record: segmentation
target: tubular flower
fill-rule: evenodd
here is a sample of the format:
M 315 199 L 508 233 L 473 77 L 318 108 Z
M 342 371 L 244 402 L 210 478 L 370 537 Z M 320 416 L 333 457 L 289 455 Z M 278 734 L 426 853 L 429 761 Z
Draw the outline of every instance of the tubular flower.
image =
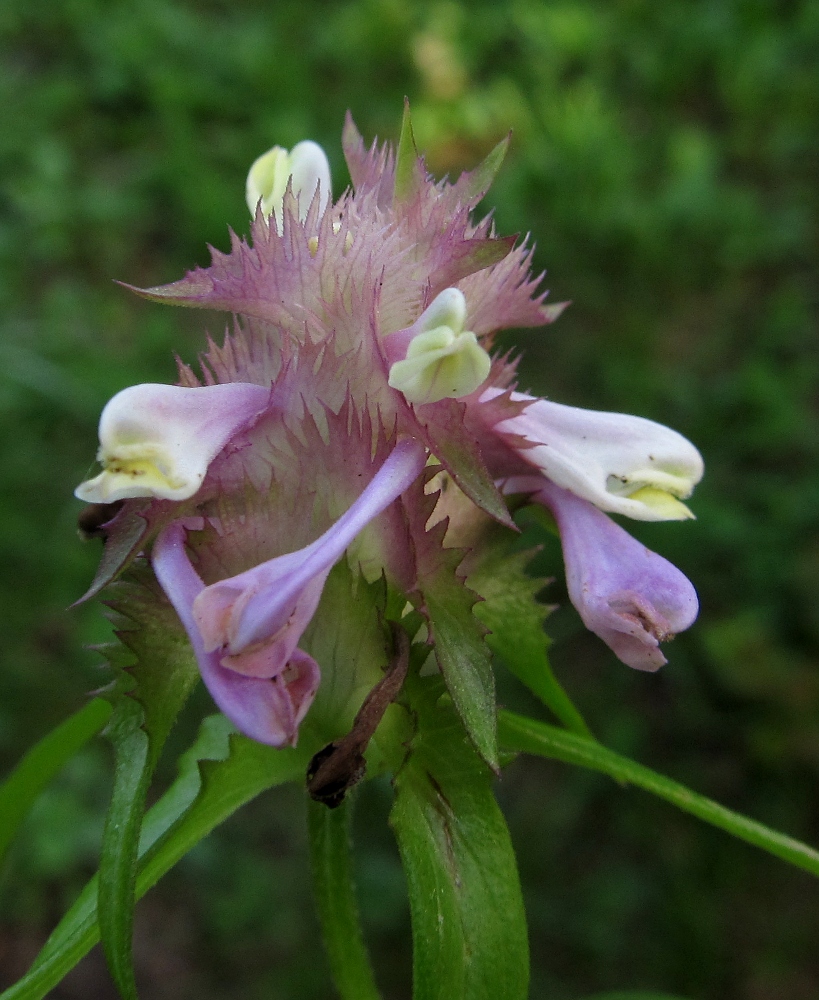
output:
M 533 492 L 533 499 L 549 508 L 554 516 L 561 536 L 570 599 L 587 627 L 604 641 L 624 663 L 641 670 L 654 671 L 667 662 L 658 645 L 691 626 L 697 615 L 698 602 L 695 590 L 689 580 L 668 561 L 645 547 L 590 503 L 548 481 L 531 477 L 523 477 L 506 482 L 508 492 Z
M 679 433 L 647 419 L 626 414 L 598 412 L 559 404 L 513 392 L 510 399 L 528 404 L 519 415 L 495 424 L 495 433 L 520 436 L 524 442 L 518 453 L 523 459 L 539 468 L 550 481 L 593 503 L 602 510 L 648 521 L 688 519 L 694 516 L 681 500 L 689 497 L 703 475 L 703 462 L 696 448 Z M 490 388 L 481 399 L 489 400 L 500 393 Z
M 236 383 L 191 388 L 176 386 L 146 384 L 127 388 L 111 399 L 102 412 L 99 427 L 100 446 L 97 457 L 104 470 L 76 488 L 75 496 L 89 502 L 107 503 L 144 496 L 184 501 L 197 492 L 211 462 L 237 430 L 266 408 L 270 392 L 262 386 Z
M 204 593 L 204 585 L 189 561 L 184 549 L 185 531 L 184 522 L 176 521 L 161 531 L 153 547 L 153 567 L 159 581 L 180 618 L 193 647 L 202 677 L 216 704 L 240 731 L 261 742 L 276 746 L 295 744 L 299 725 L 311 704 L 320 680 L 320 669 L 311 656 L 295 648 L 278 670 L 263 678 L 249 677 L 225 667 L 219 661 L 219 656 L 205 649 L 199 629 L 192 615 L 192 607 L 197 597 Z
M 192 611 L 207 652 L 222 649 L 222 665 L 249 676 L 270 677 L 278 675 L 289 661 L 305 627 L 313 617 L 328 573 L 367 524 L 411 485 L 426 465 L 426 451 L 417 441 L 405 440 L 399 443 L 352 506 L 316 541 L 297 551 L 276 557 L 236 576 L 216 583 L 200 592 L 194 602 Z
M 102 473 L 79 487 L 77 496 L 98 503 L 124 502 L 103 511 L 105 552 L 89 596 L 111 581 L 144 552 L 196 655 L 202 676 L 216 703 L 243 733 L 276 746 L 294 742 L 306 712 L 324 732 L 343 734 L 392 658 L 387 608 L 408 609 L 401 622 L 415 622 L 415 641 L 430 644 L 457 709 L 486 760 L 495 761 L 491 738 L 474 721 L 495 711 L 484 629 L 472 611 L 477 596 L 464 585 L 463 553 L 450 547 L 456 535 L 469 539 L 473 565 L 492 522 L 514 529 L 506 498 L 511 483 L 553 509 L 563 536 L 572 596 L 589 626 L 632 666 L 653 668 L 662 661 L 656 643 L 691 623 L 697 605 L 683 602 L 671 573 L 592 506 L 645 519 L 688 516 L 682 502 L 703 472 L 696 449 L 674 432 L 637 417 L 575 410 L 513 392 L 515 365 L 492 354 L 494 334 L 508 327 L 541 327 L 557 318 L 562 306 L 548 306 L 529 270 L 531 249 L 495 235 L 490 221 L 471 218 L 501 160 L 503 144 L 476 170 L 451 183 L 428 176 L 406 123 L 398 149 L 365 145 L 349 118 L 342 137 L 353 186 L 329 209 L 330 179 L 325 155 L 313 142 L 271 151 L 254 163 L 247 181 L 252 240 L 232 236 L 230 253 L 212 252 L 212 264 L 166 286 L 136 291 L 154 301 L 224 311 L 234 318 L 221 346 L 209 341 L 200 376 L 180 362 L 178 386 L 138 386 L 117 395 L 104 410 L 100 430 Z M 657 599 L 639 584 L 640 573 L 658 581 Z

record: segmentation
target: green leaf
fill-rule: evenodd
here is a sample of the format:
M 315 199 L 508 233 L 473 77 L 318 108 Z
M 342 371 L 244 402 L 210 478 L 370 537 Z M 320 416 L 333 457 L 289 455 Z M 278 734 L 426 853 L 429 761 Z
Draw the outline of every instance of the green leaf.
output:
M 394 198 L 396 202 L 404 201 L 412 195 L 417 187 L 419 179 L 419 156 L 414 136 L 411 119 L 409 101 L 405 98 L 403 117 L 396 157 Z
M 483 543 L 480 561 L 466 582 L 485 599 L 475 606 L 475 614 L 491 630 L 486 640 L 490 648 L 506 665 L 554 714 L 567 728 L 582 735 L 590 735 L 587 725 L 552 671 L 547 653 L 551 641 L 544 630 L 544 621 L 552 609 L 538 602 L 535 597 L 547 582 L 527 575 L 525 567 L 537 550 L 508 554 L 510 536 L 497 530 Z
M 101 730 L 111 715 L 111 705 L 101 698 L 96 698 L 62 723 L 30 749 L 0 787 L 0 864 L 3 859 L 17 831 L 39 794 L 78 750 Z
M 121 646 L 107 651 L 118 667 L 129 659 L 136 661 L 127 667 L 133 689 L 119 695 L 108 733 L 115 749 L 115 771 L 112 797 L 104 828 L 100 863 L 99 916 L 103 947 L 111 975 L 124 999 L 135 1000 L 137 994 L 133 971 L 132 942 L 136 864 L 145 800 L 153 771 L 167 737 L 198 676 L 194 655 L 178 618 L 146 567 L 140 567 L 127 579 L 111 587 L 109 601 Z
M 465 423 L 466 405 L 456 399 L 444 399 L 419 410 L 415 415 L 425 434 L 426 443 L 434 455 L 445 467 L 463 492 L 479 507 L 500 523 L 513 530 L 517 530 L 508 510 L 507 506 L 486 466 L 476 437 Z
M 423 483 L 418 481 L 405 496 L 404 510 L 413 530 L 418 584 L 421 602 L 418 608 L 426 617 L 437 660 L 453 702 L 474 745 L 483 758 L 494 770 L 498 770 L 495 691 L 490 652 L 484 640 L 486 630 L 472 610 L 479 597 L 465 585 L 459 566 L 464 554 L 463 550 L 443 547 L 446 524 L 440 521 L 428 532 L 425 527 L 435 505 L 437 494 L 425 495 Z
M 456 244 L 449 250 L 447 262 L 431 277 L 430 299 L 434 298 L 439 292 L 458 283 L 462 279 L 478 271 L 498 263 L 506 257 L 513 249 L 518 237 L 513 235 L 507 237 L 471 238 Z
M 390 819 L 398 841 L 407 880 L 412 918 L 414 953 L 413 1000 L 526 1000 L 528 985 L 528 950 L 525 917 L 515 859 L 505 822 L 492 794 L 492 773 L 477 756 L 446 696 L 437 698 L 443 687 L 437 679 L 421 685 L 433 694 L 417 703 L 418 727 L 406 762 L 395 777 L 396 796 Z
M 515 752 L 525 752 L 560 760 L 607 774 L 619 782 L 630 783 L 662 798 L 681 809 L 814 875 L 819 876 L 819 851 L 740 814 L 736 813 L 645 767 L 619 755 L 591 740 L 552 726 L 502 710 L 499 714 L 499 732 L 503 748 Z
M 277 751 L 235 734 L 229 738 L 229 754 L 225 760 L 209 760 L 201 765 L 201 788 L 192 803 L 190 772 L 185 772 L 148 814 L 145 821 L 135 888 L 136 897 L 140 898 L 193 847 L 241 806 L 269 788 L 303 776 L 309 760 L 319 747 L 318 741 L 302 726 L 301 746 Z M 0 995 L 0 1000 L 41 1000 L 100 939 L 96 903 L 98 878 L 94 877 L 52 934 L 28 974 Z M 224 749 L 224 728 L 210 724 L 199 747 L 215 745 L 217 753 Z
M 112 795 L 103 832 L 98 893 L 99 914 L 103 945 L 109 970 L 121 995 L 129 1000 L 136 998 L 131 942 L 133 927 L 135 865 L 145 799 L 151 776 L 148 737 L 142 727 L 143 711 L 139 704 L 124 696 L 118 703 L 108 733 L 115 749 L 115 771 Z
M 498 173 L 507 153 L 511 140 L 511 132 L 496 145 L 479 165 L 470 172 L 462 174 L 457 183 L 459 193 L 464 201 L 476 204 L 485 196 Z
M 334 980 L 342 1000 L 378 1000 L 379 996 L 361 928 L 353 881 L 350 836 L 352 802 L 348 798 L 335 810 L 313 800 L 308 801 L 308 823 L 311 863 L 318 914 Z
M 389 636 L 383 625 L 386 595 L 381 579 L 370 585 L 360 574 L 351 570 L 347 560 L 343 559 L 332 568 L 325 584 L 318 610 L 302 636 L 299 646 L 321 663 L 322 672 L 321 683 L 310 711 L 310 724 L 315 729 L 320 727 L 326 743 L 347 733 L 365 696 L 382 678 L 389 659 L 388 647 Z

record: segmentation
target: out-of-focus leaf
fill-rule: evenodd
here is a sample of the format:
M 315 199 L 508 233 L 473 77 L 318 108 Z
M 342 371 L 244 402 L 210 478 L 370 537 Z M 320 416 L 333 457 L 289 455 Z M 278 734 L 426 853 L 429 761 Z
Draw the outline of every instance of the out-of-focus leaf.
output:
M 0 864 L 19 827 L 39 794 L 67 762 L 89 740 L 101 730 L 111 715 L 111 706 L 105 699 L 97 698 L 90 702 L 44 737 L 29 750 L 17 766 L 0 787 Z
M 178 618 L 154 580 L 144 571 L 135 571 L 130 579 L 112 586 L 110 603 L 121 647 L 107 650 L 117 667 L 136 659 L 126 667 L 134 686 L 117 698 L 109 733 L 115 752 L 114 786 L 103 834 L 98 892 L 99 920 L 104 951 L 112 977 L 125 1000 L 136 1000 L 132 952 L 133 913 L 137 854 L 145 800 L 153 771 L 167 736 L 198 675 L 194 656 Z
M 276 750 L 237 735 L 230 736 L 228 756 L 224 759 L 209 759 L 200 764 L 201 788 L 192 803 L 190 770 L 183 771 L 177 781 L 146 816 L 134 894 L 140 898 L 193 847 L 241 806 L 267 789 L 302 776 L 312 755 L 318 748 L 318 742 L 303 726 L 299 748 Z M 0 996 L 0 1000 L 41 1000 L 100 939 L 97 917 L 97 879 L 96 875 L 54 931 L 28 973 Z M 224 748 L 224 731 L 207 721 L 200 740 L 200 749 L 221 753 Z
M 618 991 L 616 992 L 609 992 L 602 994 L 596 994 L 592 997 L 584 998 L 584 1000 L 685 1000 L 685 998 L 675 995 L 653 991 Z

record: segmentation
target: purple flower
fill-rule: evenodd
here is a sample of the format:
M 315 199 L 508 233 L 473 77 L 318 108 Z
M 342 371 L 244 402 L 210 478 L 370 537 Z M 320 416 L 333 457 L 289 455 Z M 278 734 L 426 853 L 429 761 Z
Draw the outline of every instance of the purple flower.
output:
M 202 677 L 216 704 L 239 730 L 257 741 L 275 746 L 295 745 L 299 726 L 311 704 L 320 680 L 320 668 L 309 655 L 295 648 L 274 674 L 263 677 L 246 676 L 222 665 L 218 653 L 206 650 L 192 610 L 195 601 L 206 587 L 192 566 L 185 550 L 185 523 L 177 520 L 162 531 L 154 542 L 152 563 L 156 576 L 180 618 L 193 647 Z
M 679 434 L 643 418 L 574 409 L 515 392 L 515 364 L 492 354 L 495 334 L 505 328 L 543 326 L 557 318 L 563 306 L 548 306 L 529 269 L 531 249 L 495 234 L 490 220 L 471 217 L 501 160 L 502 146 L 481 167 L 453 182 L 434 180 L 404 139 L 401 150 L 365 145 L 349 118 L 342 137 L 353 186 L 332 205 L 328 159 L 315 143 L 302 142 L 289 153 L 276 146 L 252 165 L 247 184 L 251 240 L 231 236 L 231 248 L 172 284 L 139 292 L 150 300 L 230 312 L 234 323 L 221 346 L 209 341 L 200 375 L 180 363 L 179 386 L 133 386 L 107 404 L 100 425 L 102 473 L 80 486 L 78 497 L 98 502 L 125 501 L 105 525 L 106 549 L 92 594 L 153 543 L 153 570 L 189 634 L 204 680 L 218 705 L 244 733 L 275 746 L 293 742 L 323 674 L 336 729 L 382 676 L 384 648 L 335 650 L 328 636 L 353 604 L 358 580 L 383 580 L 392 599 L 410 603 L 428 617 L 431 643 L 442 633 L 429 607 L 475 629 L 473 650 L 483 639 L 451 545 L 458 533 L 478 548 L 487 517 L 514 528 L 499 482 L 522 475 L 538 501 L 551 505 L 561 529 L 572 596 L 588 624 L 633 666 L 654 667 L 662 662 L 657 642 L 691 623 L 696 607 L 665 561 L 641 548 L 596 508 L 652 520 L 690 516 L 683 501 L 703 473 L 699 453 Z M 443 670 L 456 703 L 464 689 Z M 431 480 L 424 467 L 436 461 L 444 473 Z M 333 568 L 346 557 L 351 579 Z
M 398 444 L 352 506 L 318 539 L 302 549 L 276 557 L 236 576 L 220 581 L 201 591 L 193 601 L 192 612 L 208 654 L 220 649 L 221 665 L 251 677 L 272 677 L 278 674 L 290 660 L 301 635 L 317 608 L 328 573 L 361 531 L 413 483 L 426 465 L 426 451 L 417 441 L 405 440 Z
M 530 476 L 507 480 L 507 492 L 533 493 L 532 499 L 548 507 L 554 515 L 562 542 L 569 596 L 586 626 L 606 643 L 624 663 L 636 669 L 654 671 L 667 662 L 658 645 L 692 625 L 698 613 L 697 595 L 690 581 L 672 564 L 644 546 L 590 503 L 548 481 Z

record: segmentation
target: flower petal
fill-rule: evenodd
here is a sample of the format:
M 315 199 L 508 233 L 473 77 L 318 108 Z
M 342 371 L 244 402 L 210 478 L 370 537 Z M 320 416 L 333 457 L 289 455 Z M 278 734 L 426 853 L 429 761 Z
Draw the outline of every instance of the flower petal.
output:
M 303 631 L 316 609 L 327 574 L 361 530 L 401 494 L 420 474 L 426 463 L 426 449 L 416 441 L 407 439 L 398 444 L 359 497 L 334 525 L 314 542 L 300 550 L 277 557 L 236 576 L 207 587 L 194 601 L 193 615 L 201 632 L 205 650 L 222 650 L 222 663 L 238 671 L 256 676 L 271 676 L 287 662 Z
M 75 491 L 77 498 L 94 503 L 107 503 L 135 497 L 152 497 L 182 501 L 196 494 L 211 462 L 235 433 L 267 407 L 271 390 L 259 385 L 237 382 L 219 385 L 192 387 L 151 384 L 132 386 L 115 395 L 103 409 L 99 426 L 100 447 L 97 455 L 104 468 L 99 475 L 82 483 Z
M 703 475 L 703 463 L 699 452 L 686 438 L 667 427 L 638 416 L 581 409 L 534 398 L 518 393 L 511 393 L 512 401 L 533 400 L 520 415 L 495 424 L 495 432 L 522 436 L 534 446 L 518 450 L 521 457 L 539 468 L 549 480 L 609 512 L 622 514 L 640 520 L 682 520 L 694 516 L 679 499 L 688 497 Z M 493 389 L 482 394 L 481 401 L 489 401 L 501 392 Z
M 389 335 L 385 340 L 384 347 L 390 364 L 389 385 L 402 392 L 408 402 L 418 405 L 437 402 L 446 398 L 460 398 L 471 394 L 488 378 L 492 361 L 473 332 L 464 330 L 467 308 L 463 292 L 451 286 L 439 293 L 412 326 Z
M 506 481 L 505 492 L 534 492 L 533 499 L 549 507 L 555 517 L 561 536 L 569 595 L 586 626 L 606 642 L 623 662 L 636 669 L 654 671 L 667 662 L 658 645 L 690 626 L 698 614 L 698 599 L 693 586 L 683 573 L 662 557 L 648 549 L 590 503 L 537 477 L 517 477 Z
M 218 654 L 205 650 L 199 629 L 192 615 L 192 606 L 196 598 L 204 589 L 204 584 L 193 568 L 185 551 L 185 526 L 178 520 L 165 528 L 156 539 L 152 555 L 152 562 L 157 578 L 180 618 L 192 644 L 203 680 L 219 708 L 242 733 L 257 741 L 274 746 L 295 745 L 299 726 L 311 704 L 319 684 L 320 670 L 314 660 L 301 650 L 294 650 L 284 669 L 274 679 L 260 679 L 236 673 L 220 664 Z

